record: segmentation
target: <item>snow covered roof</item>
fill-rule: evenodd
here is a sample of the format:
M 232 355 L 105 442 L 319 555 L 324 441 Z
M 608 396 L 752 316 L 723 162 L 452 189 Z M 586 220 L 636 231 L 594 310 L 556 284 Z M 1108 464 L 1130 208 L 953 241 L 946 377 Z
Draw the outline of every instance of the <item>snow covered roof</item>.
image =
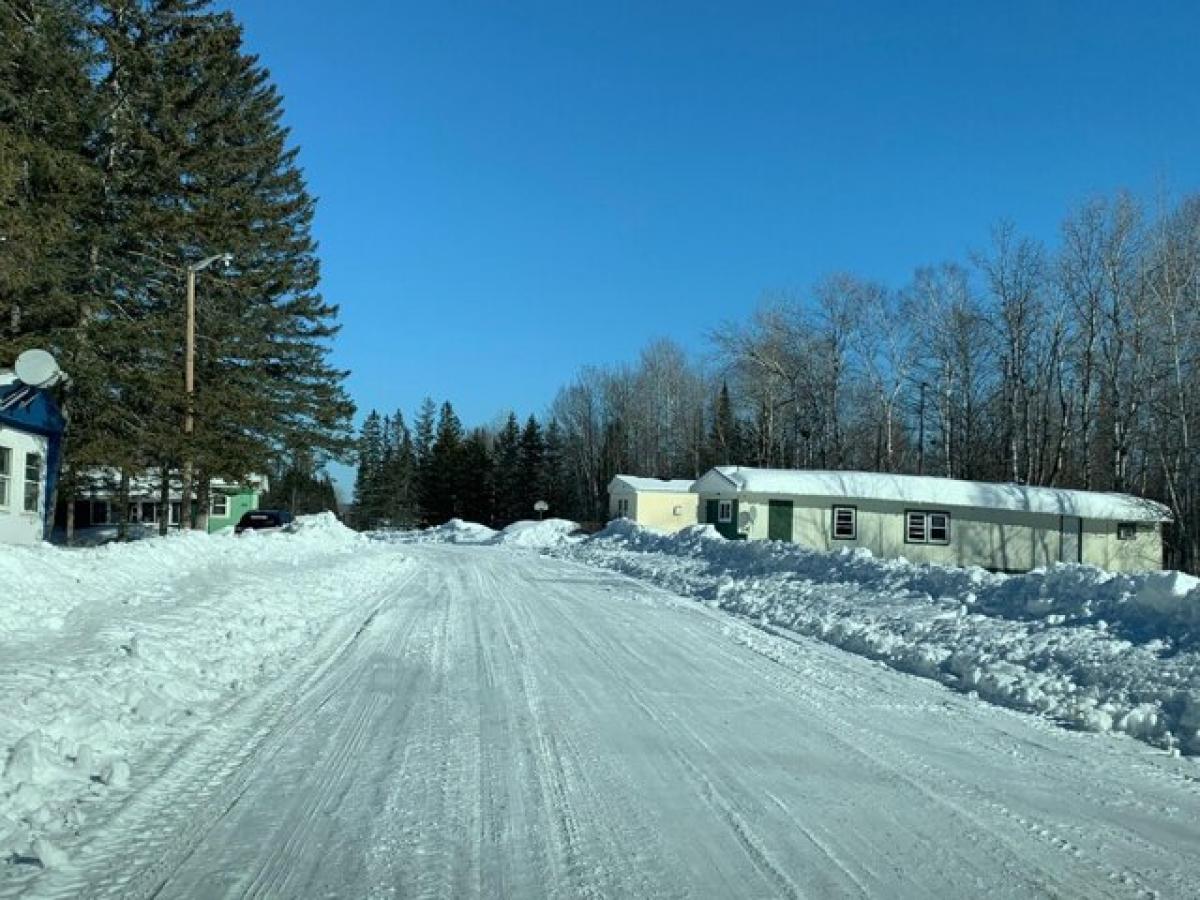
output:
M 689 493 L 694 483 L 692 480 L 665 480 L 653 478 L 625 475 L 615 475 L 609 486 L 610 492 L 614 487 L 621 486 L 637 491 L 644 492 Z
M 722 465 L 711 470 L 694 483 L 696 493 L 717 492 L 884 500 L 938 507 L 956 506 L 1021 511 L 1044 514 L 1067 515 L 1090 519 L 1129 521 L 1170 521 L 1171 515 L 1166 507 L 1156 502 L 1126 494 L 1097 492 L 949 479 L 940 477 L 840 471 L 763 469 Z

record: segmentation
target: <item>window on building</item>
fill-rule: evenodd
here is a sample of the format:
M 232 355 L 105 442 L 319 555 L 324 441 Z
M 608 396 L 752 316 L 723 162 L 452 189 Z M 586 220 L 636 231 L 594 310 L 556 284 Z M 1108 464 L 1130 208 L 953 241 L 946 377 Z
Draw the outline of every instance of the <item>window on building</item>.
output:
M 1118 540 L 1135 540 L 1137 533 L 1137 524 L 1133 522 L 1119 522 L 1117 526 L 1117 536 Z
M 180 525 L 182 503 L 179 501 L 174 501 L 170 503 L 169 510 L 169 524 L 173 526 Z
M 0 508 L 8 508 L 10 501 L 12 467 L 12 452 L 10 448 L 0 446 Z
M 836 506 L 833 509 L 833 538 L 837 540 L 856 540 L 856 507 Z
M 140 520 L 145 523 L 156 523 L 158 520 L 158 505 L 152 501 L 143 501 L 141 504 L 141 515 Z
M 210 496 L 210 516 L 222 518 L 229 516 L 228 507 L 228 496 L 224 494 L 218 493 Z
M 905 534 L 905 542 L 911 543 L 950 544 L 950 514 L 942 512 L 916 511 L 906 511 Z
M 26 454 L 25 459 L 24 486 L 24 511 L 35 513 L 39 511 L 41 490 L 42 472 L 42 458 L 40 454 Z
M 726 500 L 721 500 L 718 505 L 718 523 L 728 523 L 732 521 L 732 501 Z
M 621 498 L 617 500 L 617 513 L 618 517 L 627 517 L 629 510 L 629 500 L 626 498 Z

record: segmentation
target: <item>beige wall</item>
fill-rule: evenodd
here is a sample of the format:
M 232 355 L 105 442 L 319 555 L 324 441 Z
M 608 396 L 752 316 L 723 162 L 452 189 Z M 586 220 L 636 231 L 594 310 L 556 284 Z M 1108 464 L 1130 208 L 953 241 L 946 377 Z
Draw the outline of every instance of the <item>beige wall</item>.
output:
M 818 550 L 864 547 L 881 557 L 951 565 L 977 565 L 1002 571 L 1024 571 L 1058 562 L 1062 545 L 1061 520 L 1058 515 L 959 507 L 928 507 L 884 501 L 848 500 L 844 504 L 857 508 L 857 536 L 855 540 L 832 539 L 832 508 L 836 504 L 828 498 L 776 497 L 740 494 L 740 519 L 749 516 L 748 530 L 743 529 L 749 539 L 768 539 L 768 500 L 789 498 L 793 503 L 793 542 Z M 1117 541 L 1117 522 L 1084 520 L 1082 540 L 1082 562 L 1115 571 L 1132 571 L 1162 568 L 1161 527 L 1155 523 L 1140 523 L 1136 540 Z M 951 539 L 948 545 L 905 543 L 905 512 L 911 508 L 948 512 L 951 517 Z M 701 494 L 700 510 L 705 499 L 733 499 L 733 494 Z
M 628 517 L 642 526 L 665 532 L 674 532 L 697 523 L 698 498 L 696 494 L 669 492 L 638 492 L 631 489 L 619 489 L 610 492 L 610 518 L 617 518 L 617 499 L 629 499 Z

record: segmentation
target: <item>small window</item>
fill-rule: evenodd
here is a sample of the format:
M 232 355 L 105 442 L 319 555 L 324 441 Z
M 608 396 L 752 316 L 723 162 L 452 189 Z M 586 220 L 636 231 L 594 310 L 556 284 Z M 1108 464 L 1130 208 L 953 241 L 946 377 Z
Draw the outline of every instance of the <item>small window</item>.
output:
M 856 508 L 845 506 L 835 506 L 832 511 L 833 529 L 833 539 L 838 540 L 856 540 Z
M 223 518 L 229 516 L 228 505 L 228 496 L 218 492 L 210 497 L 210 515 L 214 517 Z
M 141 504 L 141 515 L 140 520 L 145 523 L 156 523 L 158 520 L 158 505 L 151 501 L 143 501 Z
M 40 454 L 25 454 L 24 508 L 25 512 L 38 512 L 40 507 L 41 481 L 42 477 L 42 458 Z
M 949 516 L 943 513 L 930 513 L 928 517 L 928 539 L 930 543 L 939 543 L 944 544 L 949 542 Z
M 1135 539 L 1137 534 L 1137 524 L 1133 522 L 1119 522 L 1117 526 L 1117 536 L 1118 540 L 1126 541 Z
M 617 513 L 618 517 L 627 517 L 629 509 L 629 500 L 626 498 L 617 499 Z
M 0 508 L 7 508 L 9 504 L 12 469 L 12 452 L 10 448 L 4 447 L 0 447 Z
M 718 523 L 728 523 L 732 521 L 732 501 L 721 500 L 718 506 Z
M 945 545 L 950 543 L 950 514 L 942 512 L 907 511 L 905 518 L 905 543 L 924 543 Z
M 169 524 L 173 526 L 179 526 L 182 506 L 181 501 L 171 501 L 169 509 Z

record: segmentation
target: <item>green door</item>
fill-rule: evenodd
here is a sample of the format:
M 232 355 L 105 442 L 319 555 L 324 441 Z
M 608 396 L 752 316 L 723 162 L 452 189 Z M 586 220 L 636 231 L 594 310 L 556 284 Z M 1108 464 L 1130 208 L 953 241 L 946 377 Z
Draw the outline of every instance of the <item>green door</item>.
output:
M 720 534 L 731 541 L 740 539 L 737 528 L 738 501 L 707 500 L 705 504 L 705 522 L 713 525 Z M 726 519 L 722 522 L 721 511 L 722 503 L 726 506 Z
M 793 501 L 769 500 L 768 539 L 791 542 L 793 538 Z

